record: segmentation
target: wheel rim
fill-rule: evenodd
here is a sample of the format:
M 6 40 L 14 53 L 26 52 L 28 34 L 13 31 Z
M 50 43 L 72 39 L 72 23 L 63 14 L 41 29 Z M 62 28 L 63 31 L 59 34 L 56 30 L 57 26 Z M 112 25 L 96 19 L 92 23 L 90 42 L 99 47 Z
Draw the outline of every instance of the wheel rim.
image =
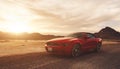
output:
M 75 57 L 80 55 L 80 50 L 79 46 L 75 46 L 72 51 L 72 56 Z

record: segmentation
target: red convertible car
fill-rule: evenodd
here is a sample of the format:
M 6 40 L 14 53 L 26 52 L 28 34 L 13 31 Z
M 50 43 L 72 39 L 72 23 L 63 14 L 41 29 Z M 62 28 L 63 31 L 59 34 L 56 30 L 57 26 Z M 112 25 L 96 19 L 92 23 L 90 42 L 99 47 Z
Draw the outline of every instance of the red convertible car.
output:
M 94 34 L 90 33 L 82 32 L 77 32 L 79 33 L 74 33 L 69 35 L 65 37 L 52 39 L 47 41 L 45 47 L 46 51 L 50 53 L 54 54 L 58 55 L 56 54 L 63 55 L 71 56 L 75 57 L 80 55 L 81 53 L 90 51 L 94 51 L 99 52 L 101 48 L 102 43 L 102 39 L 101 38 L 97 38 Z

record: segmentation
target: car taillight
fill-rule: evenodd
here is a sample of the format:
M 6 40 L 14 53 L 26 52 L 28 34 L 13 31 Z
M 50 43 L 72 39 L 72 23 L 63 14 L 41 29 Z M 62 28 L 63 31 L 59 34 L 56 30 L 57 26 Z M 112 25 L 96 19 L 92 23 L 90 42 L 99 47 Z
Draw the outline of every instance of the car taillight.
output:
M 99 39 L 100 43 L 102 40 L 100 37 Z

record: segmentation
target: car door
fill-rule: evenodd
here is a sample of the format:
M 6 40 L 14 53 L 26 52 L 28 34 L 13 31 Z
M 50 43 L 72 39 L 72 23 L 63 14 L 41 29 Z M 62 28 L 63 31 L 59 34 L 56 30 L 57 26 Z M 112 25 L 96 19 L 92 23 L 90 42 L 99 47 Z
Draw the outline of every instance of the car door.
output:
M 87 51 L 91 50 L 95 48 L 96 41 L 95 40 L 95 36 L 94 35 L 90 33 L 86 33 L 85 43 L 85 47 L 86 51 Z

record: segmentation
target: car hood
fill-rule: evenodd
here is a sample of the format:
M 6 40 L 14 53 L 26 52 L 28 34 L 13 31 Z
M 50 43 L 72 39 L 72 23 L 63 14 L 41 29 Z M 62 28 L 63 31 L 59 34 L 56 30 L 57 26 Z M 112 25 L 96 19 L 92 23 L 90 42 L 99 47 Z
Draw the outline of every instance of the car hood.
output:
M 71 41 L 75 39 L 76 39 L 78 38 L 70 37 L 63 37 L 61 38 L 57 38 L 49 40 L 47 41 L 50 42 L 62 42 Z

